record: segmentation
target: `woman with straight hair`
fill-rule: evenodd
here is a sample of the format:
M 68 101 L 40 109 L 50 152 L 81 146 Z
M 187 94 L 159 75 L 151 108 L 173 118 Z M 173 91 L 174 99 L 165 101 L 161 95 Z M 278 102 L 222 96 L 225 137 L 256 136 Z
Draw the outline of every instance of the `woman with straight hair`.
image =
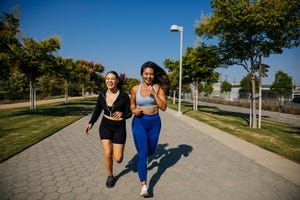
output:
M 132 115 L 130 108 L 130 100 L 128 94 L 122 90 L 122 81 L 118 75 L 115 71 L 111 71 L 106 74 L 105 79 L 107 90 L 99 94 L 97 103 L 92 116 L 88 124 L 85 128 L 85 131 L 88 135 L 88 131 L 92 128 L 94 124 L 98 119 L 102 111 L 104 112 L 99 129 L 99 133 L 102 145 L 104 156 L 104 162 L 108 176 L 106 181 L 106 185 L 109 189 L 115 185 L 115 179 L 113 175 L 113 159 L 118 163 L 122 163 L 124 150 L 126 139 L 126 119 L 130 118 Z

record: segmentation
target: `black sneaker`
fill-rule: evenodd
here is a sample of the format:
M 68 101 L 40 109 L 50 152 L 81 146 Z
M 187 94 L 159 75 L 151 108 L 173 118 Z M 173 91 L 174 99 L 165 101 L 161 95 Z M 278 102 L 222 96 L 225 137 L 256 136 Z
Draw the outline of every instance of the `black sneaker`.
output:
M 110 188 L 114 187 L 115 183 L 115 180 L 113 176 L 108 176 L 107 178 L 106 185 L 109 189 Z

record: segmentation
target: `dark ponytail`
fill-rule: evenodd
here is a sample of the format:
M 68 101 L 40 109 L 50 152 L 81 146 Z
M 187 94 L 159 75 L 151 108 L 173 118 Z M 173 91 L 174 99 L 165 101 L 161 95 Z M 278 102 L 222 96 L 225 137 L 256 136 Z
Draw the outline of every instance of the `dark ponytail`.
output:
M 168 96 L 170 87 L 170 84 L 168 76 L 164 69 L 163 69 L 158 65 L 155 63 L 151 61 L 147 61 L 149 62 L 144 63 L 141 68 L 141 76 L 143 73 L 144 69 L 149 68 L 153 69 L 154 71 L 154 77 L 153 84 L 158 84 L 164 91 L 167 96 Z

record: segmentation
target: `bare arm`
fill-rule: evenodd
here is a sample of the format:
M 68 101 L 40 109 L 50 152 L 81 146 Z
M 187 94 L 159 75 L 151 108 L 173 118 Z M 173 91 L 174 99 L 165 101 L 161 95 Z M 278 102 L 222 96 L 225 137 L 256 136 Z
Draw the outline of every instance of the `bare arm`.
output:
M 154 97 L 156 101 L 158 108 L 162 110 L 163 111 L 165 111 L 167 107 L 167 102 L 166 95 L 163 89 L 161 89 L 161 87 L 157 85 L 157 89 L 158 88 L 157 92 L 156 92 L 152 89 L 151 93 Z
M 138 87 L 140 86 L 136 85 L 138 86 L 134 86 L 131 91 L 130 104 L 130 109 L 132 112 L 134 114 L 138 116 L 139 115 L 142 113 L 142 109 L 136 106 L 136 94 L 138 90 Z

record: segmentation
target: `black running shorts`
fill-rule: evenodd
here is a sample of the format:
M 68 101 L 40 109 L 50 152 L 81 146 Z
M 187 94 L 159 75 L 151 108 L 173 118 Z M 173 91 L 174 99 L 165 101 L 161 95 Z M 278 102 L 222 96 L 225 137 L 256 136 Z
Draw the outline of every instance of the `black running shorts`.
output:
M 108 139 L 117 144 L 125 144 L 126 140 L 126 124 L 125 120 L 111 120 L 103 116 L 102 119 L 99 129 L 100 140 L 101 139 Z

